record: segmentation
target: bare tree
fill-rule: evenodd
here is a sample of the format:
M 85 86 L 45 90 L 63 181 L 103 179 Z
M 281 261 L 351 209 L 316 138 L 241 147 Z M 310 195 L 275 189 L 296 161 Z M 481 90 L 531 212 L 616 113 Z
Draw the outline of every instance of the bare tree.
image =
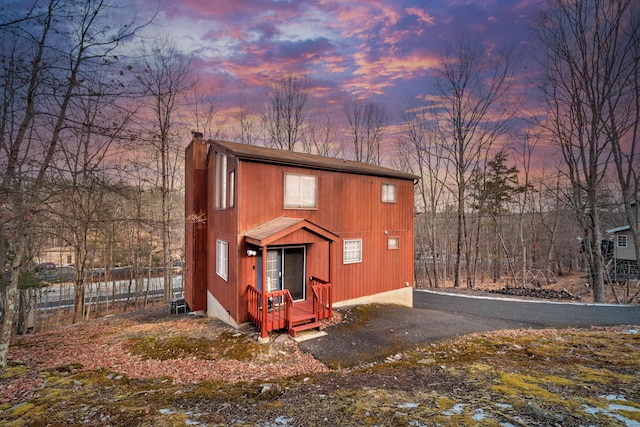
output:
M 403 116 L 404 129 L 399 138 L 398 145 L 400 156 L 402 162 L 401 167 L 421 177 L 420 181 L 415 185 L 418 196 L 418 211 L 423 214 L 416 217 L 416 248 L 420 256 L 419 262 L 424 268 L 430 287 L 440 287 L 442 275 L 438 272 L 438 266 L 444 258 L 444 246 L 438 237 L 438 229 L 437 222 L 439 207 L 443 201 L 445 189 L 445 183 L 448 179 L 448 171 L 442 150 L 443 144 L 439 144 L 436 139 L 440 136 L 433 125 L 427 121 L 425 112 L 429 107 L 426 105 L 408 106 L 404 109 Z
M 110 186 L 108 169 L 114 166 L 108 162 L 110 156 L 117 150 L 115 146 L 124 135 L 127 130 L 132 113 L 115 97 L 107 96 L 109 90 L 98 81 L 96 86 L 88 84 L 87 96 L 74 100 L 73 110 L 70 114 L 64 140 L 51 167 L 51 178 L 48 188 L 52 196 L 49 204 L 52 218 L 57 218 L 68 233 L 64 236 L 69 246 L 74 248 L 74 308 L 73 323 L 79 322 L 83 318 L 85 302 L 85 282 L 90 264 L 93 260 L 96 225 L 100 212 L 105 209 L 104 199 L 105 193 Z
M 266 93 L 267 99 L 265 109 L 262 115 L 268 145 L 282 150 L 295 151 L 298 144 L 304 139 L 309 113 L 311 106 L 310 90 L 306 79 L 290 75 L 279 76 L 267 86 Z
M 517 192 L 518 200 L 517 206 L 518 210 L 518 234 L 520 246 L 521 268 L 521 285 L 524 286 L 527 278 L 529 253 L 526 242 L 525 233 L 525 215 L 526 211 L 530 205 L 530 195 L 535 190 L 531 182 L 532 178 L 532 160 L 536 145 L 540 137 L 531 133 L 530 131 L 525 130 L 517 142 L 512 147 L 517 164 L 519 164 L 521 173 L 519 179 L 519 184 L 521 191 Z
M 237 124 L 236 137 L 238 142 L 250 145 L 256 145 L 260 139 L 260 130 L 258 127 L 258 123 L 260 120 L 260 116 L 252 104 L 248 104 L 244 99 L 242 99 L 235 117 Z
M 535 34 L 541 48 L 539 59 L 543 70 L 541 89 L 547 111 L 547 119 L 544 126 L 561 149 L 567 175 L 572 187 L 568 199 L 582 228 L 585 253 L 589 267 L 589 281 L 596 302 L 604 302 L 604 259 L 601 248 L 602 228 L 600 191 L 607 175 L 607 166 L 612 158 L 619 164 L 623 161 L 620 150 L 612 150 L 613 141 L 619 141 L 633 129 L 638 117 L 632 107 L 637 106 L 638 34 L 639 17 L 637 1 L 629 0 L 553 0 L 549 8 L 540 13 Z M 627 194 L 625 198 L 636 197 L 636 194 Z M 625 109 L 632 108 L 631 116 Z
M 343 147 L 338 140 L 336 120 L 330 112 L 325 110 L 318 113 L 318 119 L 310 123 L 305 141 L 308 148 L 304 151 L 311 153 L 313 152 L 316 154 L 327 157 L 338 157 L 342 152 Z
M 388 116 L 384 106 L 371 101 L 361 100 L 351 100 L 346 103 L 344 107 L 345 115 L 348 123 L 351 140 L 353 147 L 353 157 L 355 161 L 376 164 L 381 164 L 381 142 L 384 134 L 384 130 L 388 122 Z
M 175 46 L 165 37 L 151 47 L 151 51 L 145 60 L 143 72 L 138 76 L 148 100 L 145 105 L 153 114 L 154 119 L 151 127 L 146 129 L 147 141 L 158 161 L 160 174 L 160 189 L 162 196 L 161 235 L 163 256 L 164 278 L 164 297 L 165 301 L 169 299 L 172 291 L 171 264 L 171 205 L 179 155 L 182 151 L 178 143 L 185 133 L 184 128 L 177 119 L 178 109 L 182 104 L 187 93 L 193 86 L 190 61 L 180 56 Z
M 640 255 L 640 176 L 640 97 L 640 4 L 632 1 L 616 1 L 609 5 L 603 18 L 608 20 L 612 31 L 617 35 L 611 39 L 616 43 L 606 51 L 613 63 L 611 77 L 617 81 L 605 107 L 604 129 L 610 142 L 626 219 L 632 233 L 635 246 L 636 264 Z
M 195 120 L 195 124 L 194 128 L 202 132 L 205 139 L 210 139 L 214 140 L 224 138 L 223 132 L 224 120 L 220 120 L 220 114 L 222 99 L 213 93 L 199 94 L 196 88 L 196 82 L 193 85 L 193 95 L 194 99 L 192 109 L 192 115 Z
M 508 120 L 512 116 L 502 103 L 505 99 L 511 86 L 511 79 L 516 64 L 514 51 L 510 48 L 503 51 L 488 52 L 478 43 L 461 40 L 454 55 L 442 56 L 435 80 L 435 106 L 431 110 L 431 120 L 440 132 L 439 140 L 442 144 L 447 160 L 451 165 L 457 208 L 457 231 L 455 257 L 454 286 L 459 288 L 461 279 L 463 250 L 467 237 L 466 201 L 467 197 L 467 187 L 472 175 L 495 143 L 508 130 Z M 469 270 L 467 267 L 467 286 L 473 286 Z
M 20 273 L 25 266 L 25 255 L 32 230 L 33 219 L 38 216 L 43 197 L 48 196 L 42 191 L 47 180 L 47 174 L 61 143 L 73 100 L 87 94 L 87 84 L 104 75 L 97 70 L 110 70 L 109 79 L 118 86 L 124 86 L 122 81 L 126 68 L 119 66 L 120 45 L 122 40 L 135 34 L 141 27 L 136 25 L 137 17 L 115 23 L 113 19 L 119 14 L 125 15 L 125 10 L 114 6 L 105 0 L 65 1 L 50 0 L 42 3 L 42 12 L 38 19 L 22 21 L 19 25 L 0 25 L 3 64 L 9 64 L 3 71 L 2 106 L 4 113 L 0 130 L 0 152 L 2 157 L 3 175 L 0 191 L 0 208 L 15 220 L 11 223 L 11 245 L 16 252 L 11 265 L 12 275 L 8 289 L 0 339 L 0 367 L 5 367 Z M 7 224 L 3 224 L 0 240 L 6 239 Z M 29 16 L 29 11 L 22 16 Z

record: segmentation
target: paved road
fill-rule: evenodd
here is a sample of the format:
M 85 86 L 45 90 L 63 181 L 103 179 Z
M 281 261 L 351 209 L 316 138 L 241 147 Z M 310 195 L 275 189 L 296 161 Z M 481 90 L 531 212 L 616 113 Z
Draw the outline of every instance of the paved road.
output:
M 414 293 L 414 307 L 438 310 L 453 313 L 462 313 L 475 315 L 487 318 L 521 322 L 548 327 L 561 327 L 574 326 L 578 327 L 624 325 L 640 325 L 640 307 L 632 305 L 594 304 L 514 300 L 514 299 L 472 296 L 452 295 L 417 289 Z
M 376 360 L 420 343 L 426 343 L 471 333 L 502 329 L 513 329 L 572 326 L 611 325 L 619 324 L 640 325 L 640 307 L 585 304 L 545 303 L 530 301 L 516 301 L 512 299 L 481 299 L 477 297 L 465 297 L 458 295 L 446 295 L 421 291 L 414 291 L 414 308 L 392 305 L 376 304 L 360 308 L 352 307 L 339 310 L 346 321 L 327 329 L 327 335 L 301 342 L 300 347 L 331 367 L 348 367 L 361 363 Z

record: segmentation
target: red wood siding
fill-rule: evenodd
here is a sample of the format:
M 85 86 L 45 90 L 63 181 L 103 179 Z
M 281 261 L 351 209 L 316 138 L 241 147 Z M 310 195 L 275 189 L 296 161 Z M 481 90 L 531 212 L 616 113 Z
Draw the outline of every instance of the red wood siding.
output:
M 238 293 L 239 278 L 238 273 L 239 241 L 236 230 L 238 202 L 234 207 L 223 209 L 215 209 L 215 174 L 214 147 L 209 158 L 208 171 L 208 181 L 210 185 L 208 192 L 208 209 L 210 221 L 208 228 L 208 247 L 207 251 L 208 275 L 208 290 L 234 319 L 239 319 L 239 314 L 240 305 Z M 218 239 L 228 243 L 228 276 L 226 280 L 217 274 L 216 269 L 217 252 L 216 252 Z M 227 156 L 227 172 L 236 169 L 236 158 Z M 246 304 L 241 308 L 246 318 Z M 241 321 L 247 321 L 244 317 Z
M 207 209 L 206 233 L 191 224 L 187 225 L 186 258 L 201 266 L 185 276 L 185 285 L 192 301 L 199 307 L 206 304 L 206 292 L 202 292 L 194 283 L 206 282 L 206 288 L 238 323 L 248 321 L 246 290 L 249 284 L 256 286 L 257 257 L 247 257 L 247 249 L 257 249 L 243 240 L 246 232 L 281 216 L 303 218 L 339 237 L 333 242 L 301 228 L 270 244 L 274 246 L 301 245 L 306 246 L 306 267 L 307 295 L 311 295 L 309 275 L 332 282 L 334 303 L 405 287 L 413 282 L 413 203 L 414 188 L 412 179 L 379 177 L 333 170 L 325 170 L 238 159 L 231 152 L 227 152 L 227 172 L 235 171 L 235 206 L 222 209 L 215 209 L 215 149 L 226 150 L 214 143 L 207 159 L 187 155 L 187 215 L 195 209 Z M 317 176 L 317 209 L 284 209 L 284 177 L 286 172 Z M 362 239 L 362 262 L 344 265 L 343 260 L 343 243 L 345 239 Z M 229 259 L 227 281 L 216 274 L 217 239 L 227 242 Z M 382 203 L 382 183 L 395 184 L 397 203 Z M 398 237 L 399 249 L 387 250 L 387 237 Z M 205 185 L 190 190 L 190 182 L 205 180 Z M 206 171 L 198 170 L 198 165 L 208 163 Z M 188 236 L 202 234 L 198 241 Z
M 413 283 L 413 184 L 411 180 L 360 175 L 331 171 L 312 170 L 303 168 L 243 161 L 240 168 L 238 187 L 239 226 L 238 231 L 239 236 L 263 223 L 283 215 L 304 218 L 340 236 L 340 240 L 333 243 L 331 264 L 334 268 L 334 298 L 336 302 L 401 288 Z M 313 210 L 297 209 L 284 209 L 284 172 L 318 176 L 318 208 Z M 343 239 L 363 239 L 363 262 L 354 264 L 343 264 Z M 396 184 L 397 203 L 381 203 L 382 182 Z M 399 237 L 399 250 L 387 250 L 387 240 L 389 236 Z M 296 243 L 294 236 L 286 243 Z M 320 278 L 329 279 L 326 275 L 318 274 Z
M 185 181 L 185 261 L 184 280 L 185 298 L 192 310 L 206 310 L 207 265 L 206 248 L 207 236 L 207 207 L 206 198 L 207 184 L 206 159 L 208 144 L 193 141 L 186 150 L 185 166 L 186 170 Z M 203 219 L 206 221 L 194 221 L 195 218 Z

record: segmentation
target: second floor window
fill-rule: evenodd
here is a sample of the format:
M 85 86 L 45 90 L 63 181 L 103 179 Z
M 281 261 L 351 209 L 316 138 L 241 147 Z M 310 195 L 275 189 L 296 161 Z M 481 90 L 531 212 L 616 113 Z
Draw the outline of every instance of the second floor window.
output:
M 300 174 L 286 173 L 284 181 L 284 207 L 292 209 L 317 209 L 317 177 L 312 175 L 304 175 Z
M 382 202 L 389 203 L 394 203 L 397 201 L 396 190 L 396 186 L 393 184 L 383 183 L 382 186 Z
M 235 206 L 235 170 L 233 170 L 229 172 L 229 202 L 228 204 L 230 208 Z
M 227 155 L 216 151 L 215 156 L 215 209 L 226 209 L 227 193 Z

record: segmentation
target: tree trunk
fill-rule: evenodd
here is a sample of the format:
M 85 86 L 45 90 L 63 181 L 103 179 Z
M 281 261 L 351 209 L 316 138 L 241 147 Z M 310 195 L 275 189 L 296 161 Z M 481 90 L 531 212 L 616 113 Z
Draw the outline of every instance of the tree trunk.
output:
M 10 282 L 6 292 L 7 297 L 6 301 L 2 327 L 0 331 L 0 369 L 4 369 L 7 364 L 7 356 L 11 337 L 15 306 L 18 292 L 19 276 L 21 271 L 23 258 L 25 253 L 28 240 L 26 229 L 24 229 L 18 234 L 19 240 L 17 244 L 17 248 L 12 265 L 12 274 Z

